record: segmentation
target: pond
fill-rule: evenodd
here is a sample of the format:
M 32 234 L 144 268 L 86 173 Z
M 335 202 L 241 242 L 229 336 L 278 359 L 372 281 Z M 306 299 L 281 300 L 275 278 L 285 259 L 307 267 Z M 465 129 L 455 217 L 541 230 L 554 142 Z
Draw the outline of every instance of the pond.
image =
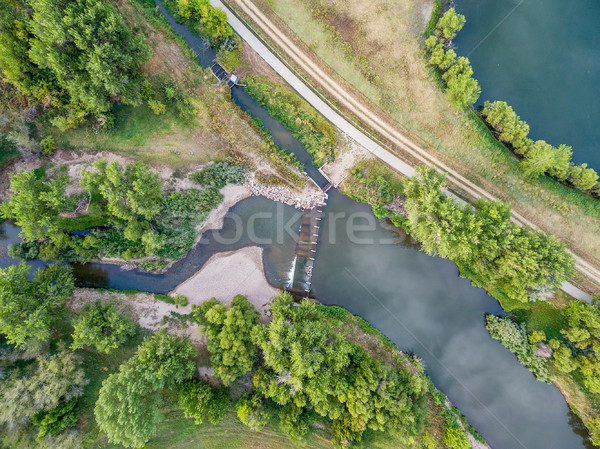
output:
M 474 69 L 474 77 L 481 83 L 482 93 L 479 102 L 499 100 L 506 101 L 531 127 L 530 138 L 542 139 L 556 146 L 563 143 L 573 147 L 573 160 L 578 163 L 586 162 L 600 172 L 600 88 L 600 3 L 596 0 L 574 0 L 565 2 L 560 0 L 456 0 L 455 5 L 457 11 L 466 16 L 466 25 L 454 40 L 459 55 L 468 56 Z

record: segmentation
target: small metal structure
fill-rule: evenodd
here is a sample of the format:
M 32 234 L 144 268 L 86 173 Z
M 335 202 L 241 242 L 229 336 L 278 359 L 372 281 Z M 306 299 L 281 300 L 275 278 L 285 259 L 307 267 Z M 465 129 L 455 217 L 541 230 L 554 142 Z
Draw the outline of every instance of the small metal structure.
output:
M 237 85 L 239 80 L 236 75 L 232 74 L 228 74 L 224 68 L 216 62 L 210 67 L 212 72 L 219 81 L 225 81 L 229 88 L 233 88 Z

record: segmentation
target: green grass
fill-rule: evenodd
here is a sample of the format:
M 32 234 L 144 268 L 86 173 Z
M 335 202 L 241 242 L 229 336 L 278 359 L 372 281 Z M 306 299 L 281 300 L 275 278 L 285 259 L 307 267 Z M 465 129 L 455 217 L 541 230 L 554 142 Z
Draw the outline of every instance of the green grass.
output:
M 89 229 L 94 227 L 98 227 L 107 225 L 109 221 L 109 217 L 105 213 L 105 209 L 97 199 L 93 198 L 88 210 L 88 214 L 73 218 L 65 218 L 61 219 L 60 226 L 68 232 L 72 231 Z
M 100 150 L 113 151 L 118 151 L 124 148 L 134 149 L 143 146 L 154 138 L 168 134 L 173 128 L 173 122 L 177 120 L 170 111 L 159 117 L 153 113 L 146 104 L 136 107 L 119 105 L 115 105 L 115 124 L 113 129 L 96 133 L 85 127 L 81 127 L 61 132 L 49 126 L 46 131 L 53 135 L 58 147 L 81 147 L 88 145 Z
M 528 332 L 535 330 L 543 330 L 548 339 L 555 338 L 563 338 L 560 330 L 568 327 L 561 309 L 543 301 L 527 303 L 524 308 L 516 313 L 519 319 L 526 322 Z

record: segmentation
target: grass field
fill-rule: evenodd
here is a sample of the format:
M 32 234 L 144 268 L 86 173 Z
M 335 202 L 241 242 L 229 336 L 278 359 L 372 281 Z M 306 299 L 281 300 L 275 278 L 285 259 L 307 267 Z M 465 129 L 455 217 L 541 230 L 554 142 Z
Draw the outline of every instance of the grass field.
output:
M 515 209 L 544 229 L 558 235 L 570 244 L 574 251 L 598 263 L 600 256 L 600 202 L 547 178 L 531 181 L 525 180 L 520 171 L 518 162 L 510 152 L 494 138 L 473 111 L 455 111 L 436 83 L 435 78 L 425 64 L 423 38 L 433 5 L 430 0 L 375 0 L 367 2 L 363 0 L 253 0 L 261 10 L 311 55 L 312 59 L 386 119 L 390 118 L 415 141 L 470 179 L 506 201 L 510 201 Z

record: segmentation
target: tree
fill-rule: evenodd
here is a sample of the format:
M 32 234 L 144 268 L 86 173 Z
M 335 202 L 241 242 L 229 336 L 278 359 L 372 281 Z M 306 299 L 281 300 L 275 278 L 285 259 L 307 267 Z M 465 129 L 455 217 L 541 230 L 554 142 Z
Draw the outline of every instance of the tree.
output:
M 597 184 L 598 179 L 598 175 L 596 171 L 592 168 L 588 168 L 586 163 L 574 166 L 571 166 L 568 173 L 568 181 L 574 186 L 579 189 L 585 191 L 589 190 Z
M 116 160 L 109 164 L 104 160 L 99 160 L 94 165 L 96 171 L 82 170 L 81 185 L 85 188 L 101 195 L 106 202 L 108 211 L 117 218 L 128 221 L 140 216 L 147 220 L 151 219 L 159 212 L 162 196 L 160 177 L 145 165 L 138 162 L 129 165 L 124 169 Z
M 151 56 L 151 50 L 146 44 L 142 34 L 134 34 L 125 24 L 120 14 L 111 6 L 99 0 L 32 0 L 30 4 L 32 8 L 31 19 L 29 23 L 32 35 L 30 42 L 29 57 L 34 64 L 52 73 L 60 87 L 69 94 L 68 116 L 54 121 L 62 130 L 77 125 L 89 114 L 98 115 L 106 113 L 111 109 L 111 103 L 118 98 L 123 104 L 136 105 L 141 104 L 139 68 Z
M 179 394 L 179 405 L 183 410 L 186 417 L 195 419 L 195 424 L 201 424 L 206 416 L 212 424 L 216 424 L 220 422 L 226 412 L 230 402 L 229 391 L 225 386 L 214 390 L 207 382 L 194 380 L 188 380 L 183 385 Z
M 200 308 L 195 310 L 196 318 L 204 324 L 207 338 L 207 347 L 211 355 L 211 363 L 213 367 L 215 376 L 219 377 L 226 386 L 240 376 L 251 370 L 257 359 L 251 337 L 251 331 L 259 322 L 260 315 L 249 302 L 244 295 L 235 296 L 229 309 L 214 298 L 202 304 Z
M 499 140 L 516 146 L 520 146 L 529 133 L 530 128 L 528 124 L 521 120 L 519 116 L 514 111 L 512 107 L 505 102 L 501 101 L 490 102 L 486 100 L 482 113 L 488 123 L 494 128 Z
M 69 177 L 65 175 L 47 181 L 37 175 L 35 170 L 27 172 L 22 170 L 10 176 L 10 198 L 0 206 L 0 212 L 5 219 L 13 219 L 17 225 L 21 227 L 21 236 L 26 240 L 31 240 L 43 238 L 60 230 L 60 220 L 59 213 L 63 211 L 66 203 L 65 187 L 69 182 Z
M 442 39 L 446 41 L 451 40 L 463 27 L 466 22 L 465 16 L 457 13 L 454 8 L 449 8 L 440 18 L 436 26 L 435 34 Z
M 528 147 L 524 159 L 521 163 L 521 168 L 527 178 L 534 178 L 544 174 L 556 163 L 556 157 L 557 155 L 554 147 L 542 140 L 538 140 Z
M 90 304 L 86 304 L 81 314 L 74 322 L 73 342 L 71 346 L 72 349 L 78 349 L 87 346 L 93 346 L 99 351 L 107 354 L 118 348 L 127 341 L 127 339 L 135 334 L 135 325 L 133 321 L 125 315 L 121 314 L 113 303 L 108 303 L 104 304 L 100 300 Z
M 237 415 L 241 422 L 248 426 L 252 430 L 257 432 L 263 429 L 268 422 L 270 417 L 262 399 L 256 395 L 246 395 L 241 397 L 237 404 Z
M 224 38 L 232 35 L 232 30 L 227 21 L 227 14 L 219 8 L 210 6 L 201 20 L 208 34 L 214 38 Z
M 577 361 L 573 357 L 573 353 L 568 347 L 553 339 L 550 342 L 550 346 L 554 351 L 553 356 L 553 360 L 556 366 L 560 371 L 565 373 L 569 373 L 577 369 L 578 365 Z
M 554 148 L 554 164 L 550 167 L 548 169 L 547 173 L 551 176 L 555 178 L 560 181 L 566 180 L 570 172 L 571 164 L 572 151 L 572 147 L 562 144 L 558 148 Z
M 456 449 L 471 449 L 471 444 L 464 430 L 459 427 L 455 426 L 446 427 L 443 438 L 444 444 L 451 448 Z
M 477 286 L 483 287 L 498 297 L 521 301 L 526 301 L 538 295 L 541 290 L 555 289 L 574 274 L 574 262 L 566 251 L 564 243 L 552 235 L 517 226 L 510 223 L 510 204 L 482 200 L 477 202 L 474 209 L 458 204 L 455 200 L 442 192 L 445 178 L 433 169 L 424 168 L 419 171 L 418 176 L 407 179 L 404 184 L 404 192 L 406 199 L 404 206 L 407 211 L 407 220 L 411 235 L 421 242 L 424 251 L 454 260 L 463 274 L 470 277 Z
M 472 68 L 468 59 L 462 56 L 455 59 L 453 63 L 442 76 L 446 82 L 451 99 L 454 103 L 460 106 L 467 106 L 476 102 L 481 93 L 481 89 L 477 80 L 472 78 L 473 72 Z
M 159 407 L 161 390 L 181 384 L 192 376 L 195 365 L 193 360 L 194 352 L 189 340 L 179 338 L 162 331 L 143 340 L 134 356 L 122 365 L 117 373 L 112 374 L 103 382 L 95 409 L 96 420 L 101 430 L 106 433 L 110 442 L 130 447 L 142 447 L 155 431 L 160 415 Z
M 600 337 L 600 311 L 595 307 L 589 304 L 576 300 L 571 300 L 564 314 L 570 329 L 561 331 L 563 335 L 569 339 L 579 349 L 583 350 L 592 349 L 598 355 L 600 355 L 600 343 L 598 340 Z
M 19 346 L 25 345 L 32 340 L 40 340 L 45 341 L 50 337 L 52 324 L 67 298 L 73 293 L 74 283 L 70 268 L 57 265 L 51 265 L 44 269 L 40 269 L 35 272 L 32 282 L 26 278 L 30 268 L 23 263 L 18 266 L 14 265 L 4 269 L 0 269 L 0 333 L 5 334 L 9 343 Z
M 25 375 L 8 377 L 0 387 L 0 423 L 12 426 L 21 424 L 32 418 L 38 413 L 54 409 L 61 404 L 81 396 L 83 392 L 83 387 L 89 383 L 81 366 L 82 362 L 78 356 L 64 348 L 59 348 L 58 352 L 52 355 L 38 357 L 32 368 L 26 370 Z
M 450 50 L 446 51 L 442 42 L 432 35 L 426 41 L 426 46 L 430 52 L 430 56 L 429 63 L 433 65 L 437 66 L 442 70 L 446 70 L 451 67 L 455 60 L 457 56 L 454 50 Z

